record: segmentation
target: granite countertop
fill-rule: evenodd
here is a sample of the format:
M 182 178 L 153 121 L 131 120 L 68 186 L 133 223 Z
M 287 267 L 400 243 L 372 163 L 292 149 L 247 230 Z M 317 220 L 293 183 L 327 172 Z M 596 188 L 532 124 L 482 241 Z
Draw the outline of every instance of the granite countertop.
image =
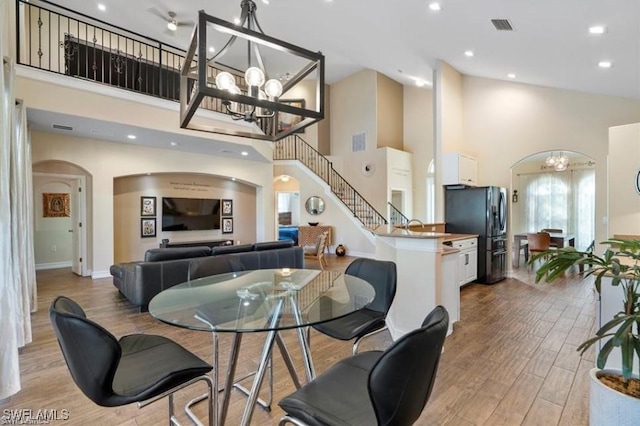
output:
M 419 232 L 395 227 L 391 225 L 382 225 L 378 227 L 370 230 L 377 236 L 407 238 L 430 239 L 436 239 L 441 238 L 443 242 L 459 240 L 478 237 L 478 235 L 466 234 L 458 234 L 435 232 Z
M 451 234 L 446 234 L 443 241 L 445 242 L 461 240 L 472 238 L 477 238 L 478 236 L 479 235 L 471 234 L 461 234 L 449 233 Z

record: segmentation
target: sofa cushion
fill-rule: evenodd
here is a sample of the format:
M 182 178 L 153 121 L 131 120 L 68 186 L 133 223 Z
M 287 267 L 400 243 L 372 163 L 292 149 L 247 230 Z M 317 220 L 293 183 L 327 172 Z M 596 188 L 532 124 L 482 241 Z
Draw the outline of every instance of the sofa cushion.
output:
M 234 253 L 238 253 L 250 251 L 253 251 L 253 244 L 245 244 L 241 245 L 235 245 L 223 246 L 213 247 L 211 251 L 211 255 L 229 254 Z
M 269 250 L 293 247 L 293 240 L 281 240 L 279 241 L 274 241 L 255 243 L 253 246 L 255 251 Z
M 188 274 L 188 280 L 194 280 L 199 278 L 231 272 L 236 272 L 246 270 L 242 264 L 238 259 L 231 256 L 219 255 L 221 256 L 210 256 L 194 259 L 190 262 Z
M 147 262 L 156 262 L 161 261 L 183 259 L 207 256 L 211 254 L 211 248 L 204 246 L 199 246 L 195 247 L 164 248 L 150 249 L 146 251 L 144 261 Z

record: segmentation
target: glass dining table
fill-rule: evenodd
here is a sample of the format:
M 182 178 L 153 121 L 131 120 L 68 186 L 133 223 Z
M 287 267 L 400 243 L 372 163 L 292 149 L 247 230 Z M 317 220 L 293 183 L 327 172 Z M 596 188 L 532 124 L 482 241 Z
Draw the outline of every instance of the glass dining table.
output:
M 308 326 L 332 320 L 349 314 L 362 308 L 372 301 L 375 295 L 375 289 L 366 281 L 340 272 L 283 268 L 236 272 L 211 276 L 189 281 L 164 290 L 153 298 L 149 305 L 149 313 L 155 318 L 170 325 L 213 333 L 213 346 L 214 382 L 218 384 L 218 333 L 233 333 L 222 403 L 219 411 L 217 397 L 212 402 L 216 418 L 216 424 L 224 424 L 228 410 L 231 390 L 236 383 L 235 374 L 242 337 L 246 333 L 267 333 L 250 392 L 246 391 L 248 398 L 241 421 L 241 425 L 249 425 L 263 380 L 269 366 L 274 343 L 278 346 L 296 388 L 302 387 L 291 358 L 280 334 L 281 330 L 296 329 L 308 382 L 315 377 L 313 364 L 305 330 Z

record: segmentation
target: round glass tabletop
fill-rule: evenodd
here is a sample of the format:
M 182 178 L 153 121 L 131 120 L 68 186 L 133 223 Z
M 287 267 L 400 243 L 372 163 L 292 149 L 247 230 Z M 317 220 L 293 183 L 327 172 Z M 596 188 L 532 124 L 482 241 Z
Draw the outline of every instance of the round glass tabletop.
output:
M 169 324 L 196 330 L 222 332 L 255 332 L 296 328 L 323 322 L 341 317 L 364 307 L 374 299 L 375 291 L 369 283 L 362 279 L 339 272 L 283 268 L 236 272 L 205 277 L 180 284 L 163 291 L 154 297 L 149 304 L 149 313 L 157 319 Z

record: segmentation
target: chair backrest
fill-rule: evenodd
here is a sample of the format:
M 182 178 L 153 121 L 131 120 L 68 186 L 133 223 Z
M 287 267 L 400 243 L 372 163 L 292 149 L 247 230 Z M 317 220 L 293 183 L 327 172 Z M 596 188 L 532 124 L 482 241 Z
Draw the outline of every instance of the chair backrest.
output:
M 527 233 L 527 239 L 528 243 L 530 252 L 538 252 L 545 251 L 550 249 L 550 237 L 549 233 L 543 232 L 538 233 Z
M 544 228 L 546 229 L 542 229 L 541 232 L 554 233 L 563 233 L 563 231 L 562 229 L 554 228 Z
M 345 273 L 363 279 L 371 284 L 375 290 L 375 295 L 374 299 L 366 308 L 387 314 L 395 296 L 397 283 L 397 276 L 396 263 L 389 261 L 385 261 L 363 258 L 358 258 L 351 263 L 347 268 Z
M 75 382 L 82 392 L 95 403 L 102 406 L 112 406 L 119 405 L 118 398 L 113 391 L 112 384 L 121 355 L 121 348 L 116 338 L 106 330 L 97 324 L 87 319 L 83 310 L 75 301 L 63 296 L 59 296 L 52 303 L 49 310 L 50 318 L 66 363 Z
M 448 327 L 449 318 L 446 309 L 438 305 L 425 319 L 421 328 L 404 335 L 390 346 L 376 363 L 369 374 L 368 385 L 369 393 L 379 425 L 411 425 L 418 419 L 428 400 L 434 385 L 437 370 Z

